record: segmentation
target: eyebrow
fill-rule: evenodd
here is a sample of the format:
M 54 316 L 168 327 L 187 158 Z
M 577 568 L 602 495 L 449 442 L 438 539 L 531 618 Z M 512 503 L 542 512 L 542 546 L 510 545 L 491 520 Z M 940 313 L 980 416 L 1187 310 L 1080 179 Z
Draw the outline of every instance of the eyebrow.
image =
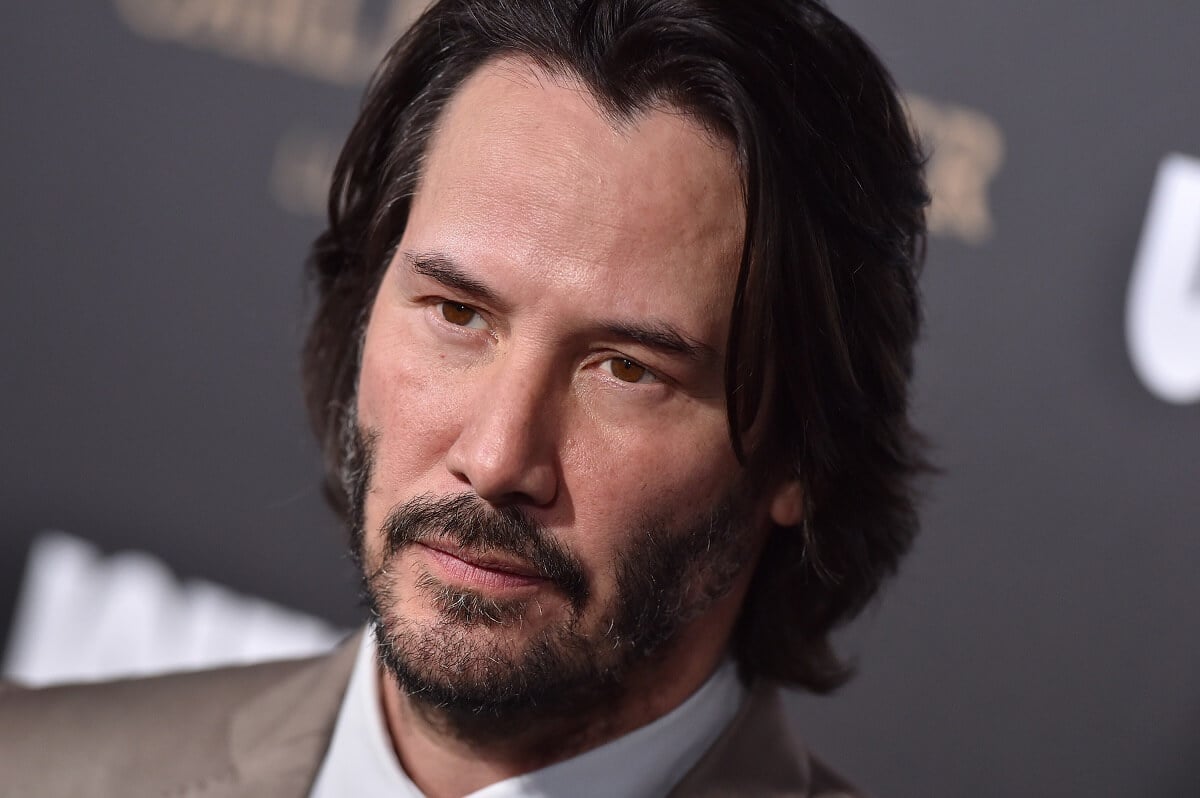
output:
M 674 355 L 682 356 L 690 360 L 701 362 L 715 360 L 715 352 L 712 347 L 682 334 L 672 326 L 664 322 L 635 323 L 631 322 L 609 322 L 601 325 L 601 329 L 610 336 Z
M 492 304 L 498 303 L 499 298 L 495 292 L 482 282 L 466 273 L 453 259 L 441 253 L 431 252 L 407 252 L 403 254 L 414 272 L 427 277 L 445 286 Z
M 672 325 L 662 321 L 635 322 L 629 321 L 612 321 L 599 324 L 598 330 L 610 337 L 697 362 L 710 362 L 716 360 L 716 352 L 711 346 L 685 335 Z M 414 271 L 454 290 L 495 305 L 503 304 L 496 292 L 476 278 L 470 275 L 450 256 L 437 252 L 405 252 L 404 256 Z

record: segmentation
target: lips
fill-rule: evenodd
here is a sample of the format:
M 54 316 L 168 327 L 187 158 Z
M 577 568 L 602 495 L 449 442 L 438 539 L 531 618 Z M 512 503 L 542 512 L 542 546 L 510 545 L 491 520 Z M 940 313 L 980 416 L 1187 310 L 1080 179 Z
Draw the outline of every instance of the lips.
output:
M 546 578 L 528 562 L 505 556 L 497 552 L 482 552 L 466 549 L 444 540 L 422 541 L 419 545 L 426 549 L 438 565 L 452 576 L 466 582 L 478 583 L 484 586 L 500 588 L 507 587 L 511 588 L 528 586 L 545 582 Z
M 551 587 L 564 596 L 576 611 L 581 611 L 589 596 L 588 581 L 582 565 L 569 549 L 559 543 L 551 532 L 528 515 L 514 507 L 492 508 L 470 492 L 446 497 L 418 496 L 392 509 L 381 526 L 386 556 L 393 556 L 407 550 L 419 558 L 426 574 L 442 582 L 486 589 L 496 589 L 524 587 L 528 590 Z

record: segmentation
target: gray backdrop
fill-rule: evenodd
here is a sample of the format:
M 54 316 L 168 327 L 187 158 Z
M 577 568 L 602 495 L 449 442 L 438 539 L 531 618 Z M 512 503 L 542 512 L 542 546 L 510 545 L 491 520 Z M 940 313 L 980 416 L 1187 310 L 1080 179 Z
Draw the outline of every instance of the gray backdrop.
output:
M 931 166 L 939 207 L 924 282 L 929 324 L 919 353 L 918 409 L 945 475 L 930 486 L 922 538 L 883 601 L 843 637 L 861 663 L 860 677 L 832 699 L 795 698 L 795 723 L 816 749 L 879 795 L 1200 795 L 1200 583 L 1200 404 L 1167 404 L 1142 386 L 1130 364 L 1124 334 L 1126 293 L 1157 165 L 1171 151 L 1200 156 L 1200 4 L 1192 2 L 837 0 L 832 5 L 866 34 L 889 63 L 937 153 Z M 5 264 L 0 279 L 0 618 L 8 619 L 27 542 L 42 527 L 62 527 L 113 550 L 132 547 L 157 553 L 181 574 L 202 576 L 350 625 L 360 618 L 340 531 L 318 496 L 318 458 L 302 417 L 296 358 L 305 310 L 300 264 L 313 235 L 328 162 L 353 117 L 367 67 L 403 20 L 406 3 L 326 0 L 47 0 L 0 4 L 1 204 Z

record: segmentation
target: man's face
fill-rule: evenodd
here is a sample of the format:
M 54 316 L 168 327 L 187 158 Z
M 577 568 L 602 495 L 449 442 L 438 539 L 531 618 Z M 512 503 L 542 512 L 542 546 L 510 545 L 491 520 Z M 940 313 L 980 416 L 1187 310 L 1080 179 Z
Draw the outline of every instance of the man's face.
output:
M 514 59 L 485 65 L 455 94 L 434 135 L 404 234 L 372 307 L 364 341 L 356 411 L 360 440 L 370 454 L 359 547 L 385 648 L 408 691 L 425 690 L 440 703 L 507 706 L 578 692 L 582 684 L 620 681 L 641 661 L 661 670 L 673 659 L 704 670 L 721 656 L 767 526 L 762 497 L 751 501 L 728 438 L 723 380 L 724 345 L 745 224 L 738 174 L 731 148 L 682 113 L 653 110 L 616 126 L 597 112 L 586 90 Z

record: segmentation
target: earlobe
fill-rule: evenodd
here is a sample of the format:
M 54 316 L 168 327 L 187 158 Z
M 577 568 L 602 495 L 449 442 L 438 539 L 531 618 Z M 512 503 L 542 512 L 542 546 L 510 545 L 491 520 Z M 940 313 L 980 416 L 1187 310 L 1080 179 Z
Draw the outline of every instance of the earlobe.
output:
M 792 527 L 800 524 L 804 516 L 804 491 L 798 480 L 789 480 L 777 488 L 771 502 L 769 510 L 772 521 L 776 524 L 783 527 Z

